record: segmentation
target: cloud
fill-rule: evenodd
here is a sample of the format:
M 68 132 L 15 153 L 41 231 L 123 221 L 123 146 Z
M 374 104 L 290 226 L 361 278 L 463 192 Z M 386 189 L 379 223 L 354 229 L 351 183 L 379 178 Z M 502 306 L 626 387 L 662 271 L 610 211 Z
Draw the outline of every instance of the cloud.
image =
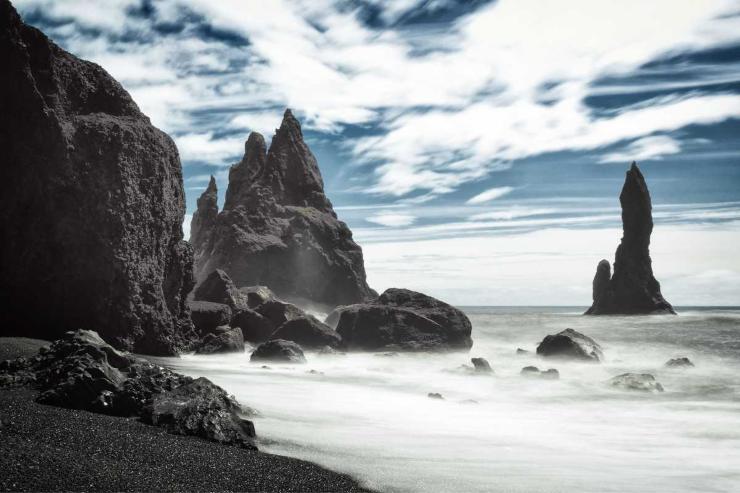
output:
M 243 153 L 243 149 L 246 138 L 237 137 L 221 138 L 215 138 L 212 132 L 200 134 L 187 134 L 176 137 L 175 140 L 183 160 L 186 161 L 204 161 L 214 165 L 230 166 L 234 160 L 240 158 Z
M 474 196 L 467 201 L 468 204 L 480 204 L 488 202 L 499 198 L 512 192 L 515 189 L 509 186 L 499 187 L 489 189 Z
M 408 226 L 414 223 L 416 219 L 415 216 L 404 214 L 399 214 L 383 213 L 367 217 L 367 221 L 384 226 L 393 227 L 399 227 Z
M 632 161 L 636 161 L 662 159 L 664 155 L 678 154 L 681 150 L 680 142 L 669 136 L 651 136 L 639 139 L 629 144 L 623 151 L 606 154 L 597 162 L 602 163 L 623 163 Z

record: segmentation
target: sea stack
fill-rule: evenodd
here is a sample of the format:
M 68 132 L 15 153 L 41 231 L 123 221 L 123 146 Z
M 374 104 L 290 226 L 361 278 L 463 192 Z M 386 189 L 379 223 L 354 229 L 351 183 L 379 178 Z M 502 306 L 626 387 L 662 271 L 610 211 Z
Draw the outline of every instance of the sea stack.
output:
M 675 314 L 673 307 L 663 297 L 660 291 L 660 285 L 653 274 L 649 252 L 650 239 L 653 227 L 651 199 L 645 180 L 637 164 L 633 162 L 626 174 L 626 179 L 620 197 L 622 211 L 623 235 L 621 242 L 616 251 L 613 276 L 607 259 L 599 262 L 593 282 L 593 305 L 586 311 L 586 315 L 620 314 Z
M 0 80 L 0 301 L 0 334 L 54 339 L 73 329 L 93 329 L 116 348 L 150 354 L 173 354 L 188 344 L 194 334 L 185 299 L 193 284 L 191 247 L 181 238 L 185 208 L 181 166 L 177 149 L 171 138 L 153 126 L 120 84 L 98 65 L 74 57 L 49 40 L 42 32 L 24 24 L 8 0 L 0 0 L 0 59 L 3 65 Z
M 315 158 L 304 141 L 300 124 L 288 108 L 267 152 L 264 138 L 258 133 L 251 133 L 246 141 L 244 158 L 231 167 L 223 210 L 211 221 L 215 207 L 215 184 L 211 184 L 198 202 L 198 209 L 195 213 L 191 236 L 195 249 L 195 265 L 196 279 L 201 282 L 217 269 L 224 270 L 238 287 L 261 285 L 269 287 L 282 299 L 301 304 L 312 303 L 319 306 L 331 308 L 335 306 L 362 302 L 377 295 L 367 285 L 361 248 L 353 241 L 351 232 L 345 223 L 339 220 L 324 192 L 323 181 Z

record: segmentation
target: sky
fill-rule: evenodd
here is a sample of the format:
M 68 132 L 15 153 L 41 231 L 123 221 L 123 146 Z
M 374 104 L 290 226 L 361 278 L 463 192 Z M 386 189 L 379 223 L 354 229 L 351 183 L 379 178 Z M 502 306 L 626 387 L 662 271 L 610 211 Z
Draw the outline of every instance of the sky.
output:
M 653 266 L 665 297 L 675 305 L 740 305 L 740 1 L 704 0 L 508 0 L 486 1 L 426 0 L 310 0 L 306 1 L 248 0 L 15 0 L 26 22 L 38 27 L 68 51 L 99 64 L 121 82 L 153 123 L 173 137 L 181 154 L 187 199 L 186 236 L 196 200 L 214 174 L 223 201 L 229 166 L 240 160 L 249 131 L 263 132 L 268 142 L 288 106 L 301 121 L 306 139 L 318 160 L 330 199 L 363 248 L 369 283 L 375 288 L 402 287 L 419 290 L 459 305 L 589 305 L 595 264 L 602 258 L 612 259 L 621 235 L 619 194 L 629 162 L 638 160 L 650 188 L 654 204 Z

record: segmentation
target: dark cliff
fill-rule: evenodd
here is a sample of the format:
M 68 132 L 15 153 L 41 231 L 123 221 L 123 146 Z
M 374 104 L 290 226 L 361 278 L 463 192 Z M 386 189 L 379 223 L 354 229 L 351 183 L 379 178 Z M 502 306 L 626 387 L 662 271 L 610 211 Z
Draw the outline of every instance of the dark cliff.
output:
M 0 149 L 0 306 L 0 333 L 53 339 L 74 328 L 94 329 L 117 348 L 152 354 L 172 354 L 188 343 L 193 328 L 184 299 L 192 287 L 192 249 L 181 237 L 185 209 L 181 167 L 174 141 L 153 126 L 122 87 L 98 65 L 74 57 L 50 41 L 42 32 L 24 24 L 8 0 L 0 0 Z

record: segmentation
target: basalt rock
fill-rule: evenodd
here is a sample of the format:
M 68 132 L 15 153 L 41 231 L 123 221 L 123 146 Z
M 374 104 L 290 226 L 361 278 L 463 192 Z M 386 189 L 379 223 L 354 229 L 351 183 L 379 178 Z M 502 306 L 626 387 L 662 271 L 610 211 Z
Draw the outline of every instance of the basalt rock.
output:
M 276 329 L 275 324 L 269 319 L 263 315 L 251 309 L 241 309 L 236 312 L 232 318 L 231 325 L 235 327 L 239 327 L 242 331 L 245 341 L 253 343 L 260 343 L 268 340 Z
M 441 301 L 423 294 L 403 289 L 388 289 L 381 296 L 369 303 L 344 306 L 338 309 L 337 331 L 343 339 L 343 343 L 348 349 L 374 351 L 402 350 L 407 351 L 436 351 L 469 349 L 472 345 L 471 333 L 472 327 L 470 322 L 463 312 Z M 330 315 L 326 320 L 330 320 L 334 317 Z
M 345 223 L 339 221 L 323 189 L 323 181 L 315 158 L 304 141 L 300 125 L 288 109 L 267 151 L 262 135 L 253 132 L 246 141 L 244 158 L 230 169 L 229 184 L 223 209 L 217 216 L 213 227 L 205 228 L 199 225 L 191 238 L 198 241 L 196 248 L 196 277 L 200 283 L 216 269 L 224 269 L 239 287 L 259 285 L 269 286 L 281 299 L 302 303 L 307 301 L 328 307 L 365 301 L 376 294 L 367 286 L 361 248 L 353 241 L 351 232 Z M 201 209 L 195 214 L 199 217 L 211 217 L 213 210 L 210 187 L 204 194 Z
M 294 342 L 305 348 L 314 349 L 319 349 L 327 346 L 334 348 L 341 346 L 341 338 L 337 332 L 311 315 L 287 321 L 283 324 L 272 334 L 271 338 L 276 339 L 282 339 Z
M 643 176 L 635 162 L 627 172 L 626 179 L 620 197 L 620 202 L 622 210 L 623 236 L 615 255 L 614 272 L 611 276 L 608 260 L 600 260 L 593 282 L 593 304 L 585 314 L 592 315 L 615 314 L 675 314 L 673 307 L 662 296 L 659 282 L 654 278 L 649 251 L 650 239 L 653 227 L 651 198 Z
M 230 324 L 232 319 L 232 309 L 226 304 L 203 301 L 191 301 L 189 305 L 191 312 L 191 317 L 196 330 L 201 336 L 214 331 L 217 327 Z
M 171 355 L 188 346 L 195 337 L 185 298 L 192 288 L 192 249 L 181 237 L 185 206 L 181 164 L 176 146 L 166 134 L 155 128 L 123 88 L 103 68 L 67 53 L 36 29 L 24 24 L 8 0 L 0 0 L 0 59 L 2 63 L 0 82 L 0 286 L 0 334 L 55 339 L 74 328 L 97 329 L 102 337 L 117 348 L 151 354 Z
M 276 340 L 271 340 L 261 344 L 255 349 L 250 358 L 250 361 L 255 362 L 268 361 L 290 363 L 299 363 L 297 364 L 307 363 L 301 347 L 294 342 L 278 339 Z
M 471 358 L 471 362 L 473 365 L 475 372 L 480 373 L 492 373 L 493 371 L 488 361 L 485 358 L 480 357 L 476 358 Z
M 554 335 L 547 335 L 537 348 L 537 354 L 544 357 L 571 359 L 598 362 L 603 360 L 603 354 L 601 346 L 589 337 L 572 329 L 569 328 Z
M 536 378 L 547 379 L 554 380 L 559 379 L 559 374 L 558 370 L 553 368 L 546 370 L 540 371 L 538 367 L 532 366 L 523 367 L 520 373 L 523 377 Z
M 205 191 L 197 200 L 197 208 L 193 216 L 191 223 L 191 230 L 190 241 L 195 252 L 202 256 L 209 238 L 214 228 L 218 212 L 218 192 L 215 178 L 211 175 L 209 183 Z M 198 258 L 194 259 L 197 263 Z
M 244 309 L 248 307 L 247 295 L 236 288 L 230 277 L 222 270 L 218 269 L 210 273 L 210 275 L 198 285 L 193 294 L 195 300 L 226 304 L 234 310 Z
M 664 390 L 663 386 L 657 381 L 653 375 L 649 374 L 627 373 L 614 377 L 608 381 L 609 385 L 622 390 L 648 392 L 663 392 Z
M 207 439 L 253 449 L 254 428 L 251 422 L 242 419 L 238 414 L 245 412 L 234 398 L 205 378 L 193 379 L 125 353 L 119 352 L 102 340 L 96 332 L 84 330 L 70 332 L 34 357 L 3 362 L 0 366 L 0 382 L 32 384 L 40 391 L 36 401 L 45 404 L 124 417 L 138 417 L 144 422 L 164 427 L 172 433 L 198 436 Z M 23 382 L 2 378 L 9 375 L 22 376 Z
M 695 365 L 691 362 L 689 358 L 685 357 L 675 358 L 671 359 L 665 363 L 664 367 L 675 368 L 681 368 L 694 367 Z
M 205 335 L 198 344 L 196 348 L 196 353 L 201 354 L 229 353 L 230 352 L 244 352 L 245 348 L 245 344 L 243 335 L 241 329 L 237 327 L 222 326 L 216 328 L 211 332 Z

